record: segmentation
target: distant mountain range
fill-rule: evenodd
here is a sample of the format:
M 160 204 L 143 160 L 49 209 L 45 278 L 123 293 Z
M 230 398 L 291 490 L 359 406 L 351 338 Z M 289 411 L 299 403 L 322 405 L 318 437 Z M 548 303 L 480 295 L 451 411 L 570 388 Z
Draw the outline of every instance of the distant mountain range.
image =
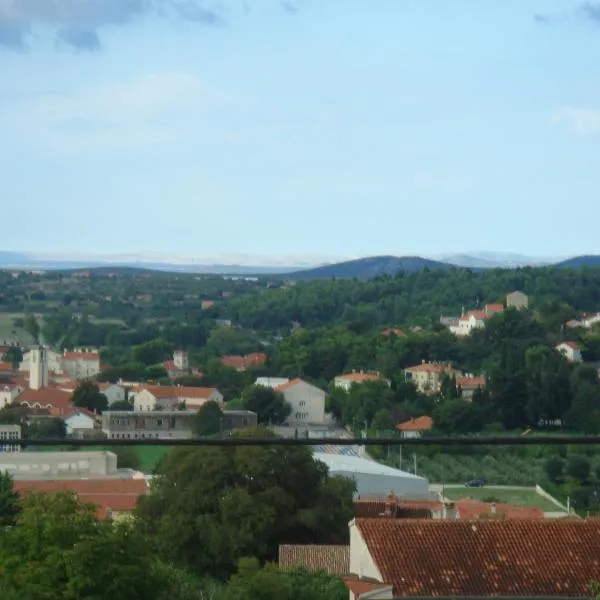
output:
M 128 268 L 171 272 L 249 276 L 282 275 L 293 279 L 336 278 L 369 278 L 381 275 L 392 275 L 400 271 L 413 272 L 427 268 L 432 269 L 469 268 L 473 269 L 512 268 L 527 266 L 555 266 L 575 268 L 586 266 L 600 266 L 600 255 L 585 255 L 568 258 L 539 258 L 511 253 L 483 252 L 424 257 L 418 256 L 375 256 L 343 261 L 336 260 L 326 264 L 323 256 L 296 257 L 288 258 L 289 264 L 280 259 L 262 259 L 245 255 L 232 256 L 201 257 L 197 263 L 194 259 L 168 256 L 147 255 L 97 256 L 57 256 L 20 252 L 0 251 L 0 268 L 20 270 L 72 270 L 105 268 L 124 269 Z

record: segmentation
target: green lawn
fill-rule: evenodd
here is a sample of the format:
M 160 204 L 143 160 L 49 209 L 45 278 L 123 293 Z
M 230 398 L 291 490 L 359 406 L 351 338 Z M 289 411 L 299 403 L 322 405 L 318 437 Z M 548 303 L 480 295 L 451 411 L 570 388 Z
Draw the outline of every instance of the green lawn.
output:
M 482 501 L 504 503 L 517 506 L 542 508 L 545 511 L 560 511 L 558 507 L 535 492 L 535 489 L 506 489 L 488 488 L 446 487 L 444 490 L 444 496 L 451 500 L 458 500 L 462 498 L 469 497 Z
M 0 339 L 8 339 L 12 337 L 12 332 L 15 331 L 19 341 L 26 345 L 33 343 L 33 337 L 22 329 L 18 329 L 14 327 L 14 321 L 15 319 L 24 317 L 24 313 L 0 313 Z M 39 314 L 35 315 L 41 327 L 44 323 L 43 316 Z

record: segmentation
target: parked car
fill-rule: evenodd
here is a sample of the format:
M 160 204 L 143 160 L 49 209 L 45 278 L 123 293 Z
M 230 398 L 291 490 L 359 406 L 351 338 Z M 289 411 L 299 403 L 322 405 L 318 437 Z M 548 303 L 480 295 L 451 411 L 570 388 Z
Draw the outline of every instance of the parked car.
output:
M 485 483 L 483 480 L 478 479 L 475 479 L 468 481 L 465 483 L 465 487 L 469 487 L 478 488 L 484 487 Z

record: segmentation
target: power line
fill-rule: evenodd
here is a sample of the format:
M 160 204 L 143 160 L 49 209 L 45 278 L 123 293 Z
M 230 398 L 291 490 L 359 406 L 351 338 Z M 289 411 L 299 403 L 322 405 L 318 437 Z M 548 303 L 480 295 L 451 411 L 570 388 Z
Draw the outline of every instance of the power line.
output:
M 72 446 L 76 447 L 103 446 L 214 446 L 222 447 L 235 446 L 402 446 L 520 446 L 543 445 L 600 445 L 600 436 L 563 436 L 550 435 L 542 436 L 443 437 L 399 438 L 264 438 L 234 436 L 223 438 L 157 439 L 13 439 L 3 441 L 4 445 L 28 447 L 33 446 Z

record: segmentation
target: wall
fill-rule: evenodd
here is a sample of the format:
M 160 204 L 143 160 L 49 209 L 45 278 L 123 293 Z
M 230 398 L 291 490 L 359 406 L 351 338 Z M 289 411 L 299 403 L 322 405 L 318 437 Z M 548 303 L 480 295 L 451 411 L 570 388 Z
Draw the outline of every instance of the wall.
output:
M 8 471 L 16 479 L 24 480 L 31 479 L 52 479 L 61 478 L 68 479 L 88 477 L 92 475 L 97 476 L 114 476 L 117 472 L 117 458 L 115 454 L 110 452 L 22 452 L 14 455 L 6 455 L 0 454 L 0 471 Z
M 125 389 L 115 384 L 105 389 L 101 390 L 101 391 L 107 398 L 109 406 L 116 402 L 120 402 L 125 400 Z
M 326 394 L 320 389 L 305 382 L 301 382 L 283 392 L 285 400 L 291 407 L 291 414 L 285 422 L 289 424 L 300 423 L 321 424 L 325 424 L 325 398 Z
M 383 582 L 382 575 L 371 556 L 367 546 L 362 537 L 359 530 L 354 521 L 349 524 L 350 542 L 350 572 L 355 575 L 361 578 L 368 578 Z
M 74 430 L 83 429 L 94 429 L 94 419 L 87 415 L 83 413 L 76 413 L 65 420 L 66 432 L 69 436 L 73 434 Z

